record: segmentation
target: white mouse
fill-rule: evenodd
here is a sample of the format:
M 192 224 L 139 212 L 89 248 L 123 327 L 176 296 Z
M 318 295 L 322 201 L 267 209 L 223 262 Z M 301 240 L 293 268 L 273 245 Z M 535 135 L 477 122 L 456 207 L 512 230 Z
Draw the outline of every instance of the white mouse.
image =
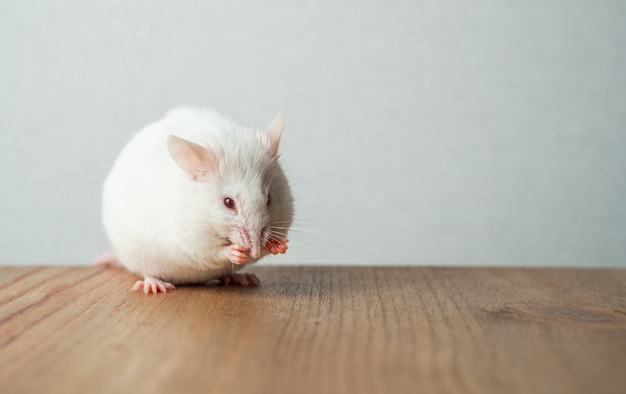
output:
M 165 292 L 180 284 L 202 283 L 216 278 L 227 284 L 258 285 L 258 278 L 252 274 L 234 273 L 245 264 L 255 262 L 268 253 L 285 253 L 287 249 L 287 234 L 293 219 L 293 200 L 288 181 L 279 163 L 278 148 L 283 129 L 282 116 L 277 116 L 264 131 L 258 131 L 241 125 L 210 109 L 184 107 L 173 110 L 163 119 L 140 130 L 125 146 L 104 184 L 103 197 L 103 220 L 105 229 L 119 262 L 129 270 L 143 276 L 132 288 L 147 293 Z

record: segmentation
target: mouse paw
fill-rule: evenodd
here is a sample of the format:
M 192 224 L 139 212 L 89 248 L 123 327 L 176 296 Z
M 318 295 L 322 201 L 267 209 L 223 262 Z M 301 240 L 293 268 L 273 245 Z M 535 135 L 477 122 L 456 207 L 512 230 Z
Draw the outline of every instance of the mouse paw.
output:
M 286 239 L 275 239 L 271 238 L 266 244 L 266 249 L 271 253 L 275 255 L 278 254 L 285 254 L 288 248 L 287 243 L 290 240 Z
M 228 257 L 231 263 L 236 264 L 245 264 L 248 259 L 246 252 L 248 252 L 248 249 L 242 246 L 238 245 L 229 245 L 229 253 Z
M 256 275 L 249 273 L 234 273 L 220 278 L 218 279 L 225 285 L 235 285 L 245 287 L 252 286 L 256 286 L 261 282 Z
M 143 290 L 144 293 L 148 294 L 152 293 L 156 294 L 160 292 L 165 293 L 169 290 L 175 289 L 175 286 L 171 283 L 163 281 L 154 277 L 146 276 L 143 280 L 139 280 L 133 285 L 132 290 L 137 291 Z

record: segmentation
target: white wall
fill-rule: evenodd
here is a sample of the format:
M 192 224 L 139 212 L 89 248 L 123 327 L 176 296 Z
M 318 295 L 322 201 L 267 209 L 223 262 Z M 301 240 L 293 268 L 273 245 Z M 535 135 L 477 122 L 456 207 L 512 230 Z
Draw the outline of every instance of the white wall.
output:
M 0 263 L 83 263 L 108 248 L 99 219 L 101 185 L 116 155 L 133 132 L 179 104 L 211 105 L 246 123 L 262 127 L 281 111 L 287 120 L 282 154 L 299 204 L 298 219 L 289 254 L 275 262 L 319 263 L 563 265 L 626 266 L 626 5 L 624 1 L 563 0 L 511 2 L 496 1 L 263 1 L 39 1 L 4 1 L 0 7 L 0 209 Z

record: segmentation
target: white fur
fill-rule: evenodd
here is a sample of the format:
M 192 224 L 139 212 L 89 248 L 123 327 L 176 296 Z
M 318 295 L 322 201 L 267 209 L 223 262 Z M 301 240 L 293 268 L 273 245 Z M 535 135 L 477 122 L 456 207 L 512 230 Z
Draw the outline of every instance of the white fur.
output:
M 293 216 L 293 199 L 285 176 L 277 160 L 278 140 L 271 124 L 267 132 L 252 130 L 230 120 L 213 110 L 194 108 L 179 108 L 169 112 L 165 118 L 142 129 L 133 137 L 122 151 L 104 185 L 103 198 L 103 220 L 106 232 L 121 263 L 130 270 L 144 276 L 155 277 L 174 284 L 197 283 L 229 274 L 239 267 L 232 264 L 228 258 L 228 243 L 243 245 L 250 248 L 251 262 L 257 261 L 264 253 L 264 246 L 272 233 L 276 237 L 285 238 Z M 219 164 L 217 172 L 195 180 L 174 161 L 168 152 L 167 141 L 170 135 L 178 136 L 206 148 L 217 157 Z M 236 213 L 224 206 L 224 196 L 235 197 L 238 209 Z M 271 205 L 267 206 L 267 194 L 271 190 Z M 249 240 L 244 237 L 243 228 L 250 234 Z M 262 228 L 269 228 L 268 232 L 260 234 Z M 282 120 L 278 118 L 280 125 L 282 131 Z

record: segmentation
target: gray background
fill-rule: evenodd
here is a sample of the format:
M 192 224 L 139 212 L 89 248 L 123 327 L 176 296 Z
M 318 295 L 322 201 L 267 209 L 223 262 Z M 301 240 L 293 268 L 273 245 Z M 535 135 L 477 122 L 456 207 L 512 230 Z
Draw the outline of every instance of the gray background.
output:
M 432 264 L 626 266 L 626 3 L 622 1 L 389 1 L 94 1 L 62 0 L 58 1 L 2 1 L 0 11 L 0 183 L 1 187 L 0 262 L 4 264 L 82 264 L 108 248 L 99 219 L 101 185 L 115 157 L 132 133 L 179 104 L 212 106 L 247 124 L 263 127 L 280 111 L 287 121 L 281 152 L 299 205 L 289 253 L 273 263 Z

